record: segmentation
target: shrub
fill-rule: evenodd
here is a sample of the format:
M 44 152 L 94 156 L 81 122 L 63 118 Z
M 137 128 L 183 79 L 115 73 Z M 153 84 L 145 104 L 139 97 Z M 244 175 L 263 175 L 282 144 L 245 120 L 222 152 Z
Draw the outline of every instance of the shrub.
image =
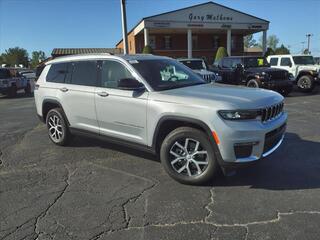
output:
M 145 54 L 152 54 L 153 53 L 153 49 L 150 47 L 152 46 L 146 45 L 143 49 L 142 53 Z
M 216 54 L 215 61 L 216 62 L 220 61 L 222 58 L 228 56 L 228 54 L 225 48 L 223 47 L 219 47 Z

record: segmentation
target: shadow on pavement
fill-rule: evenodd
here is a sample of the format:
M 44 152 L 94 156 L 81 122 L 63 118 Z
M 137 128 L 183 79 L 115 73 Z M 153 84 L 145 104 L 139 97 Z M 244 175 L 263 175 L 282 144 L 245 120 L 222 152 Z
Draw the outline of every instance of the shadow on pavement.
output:
M 236 175 L 229 177 L 220 177 L 216 179 L 212 185 L 217 186 L 249 186 L 252 188 L 257 188 L 275 190 L 280 190 L 309 189 L 320 188 L 320 142 L 315 142 L 301 139 L 297 134 L 291 133 L 287 133 L 283 145 L 274 154 L 247 168 L 239 169 Z

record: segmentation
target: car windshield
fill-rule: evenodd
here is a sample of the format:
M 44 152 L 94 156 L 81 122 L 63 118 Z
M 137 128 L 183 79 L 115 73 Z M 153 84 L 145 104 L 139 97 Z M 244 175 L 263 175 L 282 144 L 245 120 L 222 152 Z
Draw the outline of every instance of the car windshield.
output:
M 294 63 L 300 65 L 314 65 L 315 63 L 314 58 L 311 56 L 294 56 L 293 59 Z
M 175 60 L 169 59 L 151 59 L 147 60 L 133 60 L 129 61 L 130 63 L 140 74 L 148 83 L 155 91 L 159 91 L 190 86 L 194 85 L 203 84 L 207 84 L 204 80 L 190 69 Z
M 244 65 L 246 68 L 255 67 L 269 67 L 269 65 L 267 61 L 264 57 L 246 57 L 248 58 L 244 58 Z
M 205 67 L 202 60 L 189 60 L 191 61 L 185 60 L 181 60 L 183 61 L 179 61 L 190 68 L 194 70 L 198 70 L 205 69 Z

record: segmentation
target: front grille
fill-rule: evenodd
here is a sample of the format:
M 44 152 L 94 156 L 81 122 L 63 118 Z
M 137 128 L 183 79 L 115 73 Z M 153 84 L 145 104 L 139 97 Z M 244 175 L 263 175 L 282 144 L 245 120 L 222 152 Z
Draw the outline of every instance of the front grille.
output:
M 215 75 L 213 74 L 201 74 L 202 78 L 207 82 L 211 82 L 215 80 Z
M 284 105 L 282 101 L 281 103 L 279 103 L 263 109 L 261 111 L 261 120 L 262 122 L 266 122 L 268 121 L 276 118 L 282 114 Z
M 270 150 L 274 147 L 276 146 L 283 136 L 284 133 L 286 128 L 286 124 L 283 124 L 283 125 L 276 129 L 272 131 L 267 133 L 265 136 L 264 153 L 269 151 Z
M 270 77 L 270 80 L 287 80 L 289 76 L 288 75 L 286 71 L 273 71 L 275 72 L 271 72 L 269 73 Z
M 240 158 L 245 158 L 250 157 L 250 154 L 251 156 L 253 146 L 251 145 L 242 145 L 244 146 L 240 145 L 235 145 L 234 148 L 235 154 L 237 159 Z

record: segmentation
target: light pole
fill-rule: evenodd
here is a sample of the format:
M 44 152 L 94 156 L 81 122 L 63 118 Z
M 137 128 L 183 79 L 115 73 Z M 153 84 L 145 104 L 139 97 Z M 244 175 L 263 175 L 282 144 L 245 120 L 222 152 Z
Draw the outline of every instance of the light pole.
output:
M 312 38 L 313 34 L 308 33 L 310 34 L 307 34 L 306 36 L 308 40 L 308 45 L 307 50 L 308 48 L 308 54 L 310 54 L 310 46 L 311 36 Z
M 126 13 L 126 11 L 125 0 L 120 0 L 121 8 L 122 27 L 123 40 L 123 44 L 124 54 L 128 54 L 128 45 L 127 30 Z

